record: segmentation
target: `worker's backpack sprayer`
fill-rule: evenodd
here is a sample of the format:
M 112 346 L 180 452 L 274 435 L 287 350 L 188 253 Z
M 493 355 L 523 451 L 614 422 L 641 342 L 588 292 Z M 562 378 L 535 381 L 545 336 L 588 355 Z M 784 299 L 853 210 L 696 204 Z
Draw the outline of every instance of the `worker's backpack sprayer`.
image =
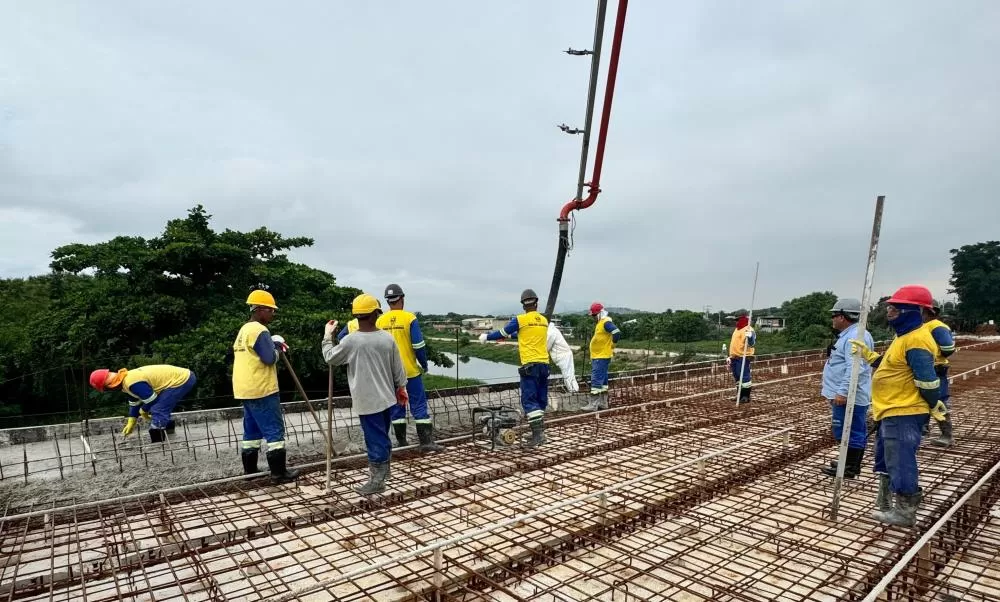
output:
M 512 408 L 500 406 L 484 406 L 472 408 L 472 440 L 474 444 L 494 450 L 498 447 L 504 447 L 516 444 L 520 438 L 515 430 L 520 420 L 520 415 L 518 411 Z

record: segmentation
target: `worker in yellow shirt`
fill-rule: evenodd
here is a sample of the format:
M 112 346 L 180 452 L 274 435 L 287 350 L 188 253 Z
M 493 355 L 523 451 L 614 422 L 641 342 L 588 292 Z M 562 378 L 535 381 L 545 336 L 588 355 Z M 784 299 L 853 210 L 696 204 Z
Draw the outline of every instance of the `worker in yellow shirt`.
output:
M 594 333 L 590 342 L 590 353 L 592 361 L 592 368 L 590 388 L 592 401 L 583 407 L 582 411 L 592 411 L 608 409 L 609 371 L 614 348 L 621 335 L 620 331 L 610 318 L 607 311 L 601 303 L 595 301 L 590 308 L 590 316 L 596 321 Z
M 737 318 L 736 327 L 732 335 L 729 350 L 729 355 L 726 361 L 732 372 L 734 379 L 738 384 L 740 389 L 738 400 L 739 404 L 749 403 L 751 399 L 752 382 L 751 373 L 751 367 L 755 351 L 756 335 L 749 323 L 749 317 L 744 315 Z
M 282 336 L 271 336 L 267 326 L 273 321 L 277 307 L 273 296 L 265 290 L 253 290 L 245 301 L 251 311 L 250 319 L 240 330 L 233 345 L 234 361 L 232 381 L 234 398 L 243 402 L 244 412 L 242 451 L 241 456 L 245 474 L 258 473 L 258 458 L 262 439 L 267 441 L 266 457 L 273 483 L 289 482 L 298 476 L 298 472 L 286 469 L 286 455 L 283 417 L 280 404 L 277 368 L 278 354 L 289 349 Z
M 171 415 L 174 409 L 188 394 L 195 387 L 197 380 L 195 374 L 190 369 L 166 365 L 151 365 L 133 369 L 121 369 L 113 373 L 108 369 L 100 369 L 92 372 L 89 379 L 90 385 L 98 391 L 120 389 L 132 398 L 129 402 L 129 415 L 121 435 L 128 436 L 133 432 L 139 417 L 152 421 L 149 431 L 151 441 L 155 443 L 166 441 L 165 433 L 173 432 L 174 424 Z
M 916 454 L 921 442 L 922 431 L 929 414 L 944 414 L 944 405 L 939 398 L 940 381 L 934 370 L 934 359 L 937 346 L 931 334 L 923 325 L 921 309 L 932 307 L 933 301 L 929 289 L 918 285 L 907 285 L 897 290 L 887 302 L 887 319 L 896 336 L 883 355 L 876 354 L 862 339 L 851 339 L 852 352 L 861 354 L 875 369 L 872 381 L 872 411 L 877 425 L 874 470 L 879 477 L 879 487 L 873 519 L 891 525 L 909 527 L 915 524 L 917 510 L 922 499 Z
M 426 345 L 416 315 L 404 309 L 405 295 L 399 284 L 390 284 L 386 287 L 384 295 L 390 310 L 377 318 L 376 326 L 392 335 L 398 347 L 407 377 L 406 387 L 410 411 L 413 417 L 422 452 L 438 452 L 444 449 L 434 441 L 432 420 L 429 414 L 427 396 L 421 375 L 428 372 L 428 362 Z M 406 433 L 406 406 L 395 405 L 390 409 L 391 421 L 398 446 L 407 446 Z
M 948 358 L 957 350 L 951 329 L 939 317 L 941 313 L 941 303 L 934 299 L 932 308 L 923 310 L 924 327 L 930 332 L 937 346 L 934 361 L 935 372 L 940 380 L 939 398 L 944 404 L 947 409 L 944 420 L 936 420 L 941 434 L 937 439 L 932 440 L 932 444 L 945 447 L 953 445 L 953 430 L 951 421 L 949 383 L 948 376 L 949 362 Z M 929 430 L 925 430 L 924 434 L 929 436 Z
M 513 318 L 501 329 L 481 334 L 479 338 L 480 342 L 495 341 L 504 338 L 517 337 L 521 366 L 519 370 L 520 384 L 521 404 L 531 430 L 531 438 L 524 447 L 535 448 L 545 443 L 544 428 L 544 414 L 548 404 L 549 355 L 547 350 L 548 320 L 538 312 L 538 297 L 532 289 L 525 289 L 521 295 L 521 301 L 524 312 Z

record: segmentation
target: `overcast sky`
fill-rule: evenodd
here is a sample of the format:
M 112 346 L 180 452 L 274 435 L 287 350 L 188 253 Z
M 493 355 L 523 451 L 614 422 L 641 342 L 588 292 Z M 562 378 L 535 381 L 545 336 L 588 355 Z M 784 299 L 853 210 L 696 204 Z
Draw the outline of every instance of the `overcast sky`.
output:
M 156 236 L 166 222 L 202 202 L 217 229 L 269 227 L 284 234 L 315 237 L 316 244 L 292 257 L 335 274 L 340 281 L 379 294 L 387 282 L 405 287 L 410 310 L 488 312 L 514 307 L 522 287 L 547 294 L 555 258 L 558 209 L 575 194 L 580 138 L 561 133 L 555 125 L 583 126 L 589 60 L 560 53 L 568 47 L 590 48 L 595 5 L 571 0 L 318 2 L 32 2 L 0 0 L 0 278 L 45 273 L 52 248 L 70 242 L 98 242 L 119 234 Z M 632 0 L 629 10 L 599 202 L 578 215 L 574 249 L 567 261 L 560 306 L 580 310 L 592 301 L 651 310 L 749 305 L 755 260 L 761 263 L 758 308 L 818 289 L 860 297 L 875 195 L 888 195 L 874 293 L 887 294 L 902 283 L 924 283 L 943 296 L 950 271 L 949 248 L 1000 237 L 1000 68 L 1000 2 L 739 2 Z M 610 1 L 605 49 L 609 49 L 616 2 Z

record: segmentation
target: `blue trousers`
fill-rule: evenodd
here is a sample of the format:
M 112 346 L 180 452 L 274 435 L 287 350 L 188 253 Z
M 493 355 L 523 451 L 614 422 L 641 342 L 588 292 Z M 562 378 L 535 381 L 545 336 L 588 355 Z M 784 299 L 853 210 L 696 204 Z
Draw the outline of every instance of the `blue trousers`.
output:
M 542 418 L 547 407 L 548 379 L 551 370 L 547 364 L 537 363 L 532 363 L 519 367 L 521 403 L 524 412 L 529 421 L 538 420 Z
M 750 388 L 752 383 L 751 380 L 751 371 L 752 357 L 749 356 L 745 358 L 745 366 L 743 357 L 732 357 L 730 365 L 731 371 L 735 382 L 740 383 L 742 388 Z M 741 365 L 743 365 L 742 379 L 740 373 Z
M 592 368 L 590 388 L 590 392 L 593 394 L 607 393 L 609 388 L 609 374 L 610 358 L 592 359 Z
M 243 439 L 243 449 L 259 449 L 262 438 L 268 442 L 267 451 L 284 448 L 284 425 L 278 392 L 266 397 L 252 400 L 244 400 Z
M 852 416 L 852 420 L 849 429 L 849 440 L 848 447 L 854 449 L 858 449 L 865 450 L 867 442 L 867 423 L 866 418 L 869 406 L 858 406 L 856 405 Z M 847 405 L 836 405 L 831 402 L 832 424 L 832 433 L 834 438 L 839 442 L 842 436 L 842 432 Z
M 408 404 L 411 413 L 416 423 L 431 423 L 428 407 L 428 401 L 422 378 L 420 375 L 407 380 L 406 388 L 409 398 Z M 406 423 L 406 408 L 397 404 L 390 408 L 391 421 L 394 423 Z
M 390 458 L 391 448 L 389 433 L 391 422 L 391 411 L 399 406 L 395 405 L 379 413 L 359 415 L 360 422 L 364 437 L 369 462 L 378 464 L 388 462 Z
M 916 494 L 919 488 L 918 483 L 917 451 L 921 443 L 922 431 L 929 418 L 929 414 L 898 416 L 883 418 L 878 424 L 875 447 L 874 472 L 889 474 L 891 492 L 906 495 Z
M 950 410 L 950 389 L 948 379 L 948 373 L 949 365 L 939 365 L 935 367 L 935 372 L 940 380 L 939 399 L 945 403 L 946 407 Z
M 152 428 L 157 429 L 166 429 L 171 418 L 171 414 L 180 401 L 196 386 L 197 380 L 194 372 L 192 371 L 188 380 L 180 386 L 163 390 L 156 398 L 153 404 L 147 410 L 152 414 Z

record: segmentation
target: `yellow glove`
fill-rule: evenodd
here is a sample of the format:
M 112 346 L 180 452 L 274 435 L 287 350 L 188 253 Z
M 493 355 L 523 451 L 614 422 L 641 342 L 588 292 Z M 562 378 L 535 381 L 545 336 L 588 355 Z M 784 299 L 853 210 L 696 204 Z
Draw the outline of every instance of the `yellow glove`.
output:
M 129 417 L 127 420 L 126 424 L 121 433 L 123 437 L 129 436 L 134 430 L 136 426 L 136 419 Z
M 874 363 L 880 356 L 880 354 L 870 349 L 863 340 L 855 339 L 850 339 L 849 343 L 851 347 L 851 355 L 860 354 L 863 359 L 869 364 Z
M 151 420 L 151 414 L 145 410 L 141 409 L 140 410 L 140 417 L 145 420 Z
M 938 400 L 934 406 L 930 409 L 930 414 L 933 419 L 938 422 L 944 422 L 947 418 L 948 409 L 942 400 Z

